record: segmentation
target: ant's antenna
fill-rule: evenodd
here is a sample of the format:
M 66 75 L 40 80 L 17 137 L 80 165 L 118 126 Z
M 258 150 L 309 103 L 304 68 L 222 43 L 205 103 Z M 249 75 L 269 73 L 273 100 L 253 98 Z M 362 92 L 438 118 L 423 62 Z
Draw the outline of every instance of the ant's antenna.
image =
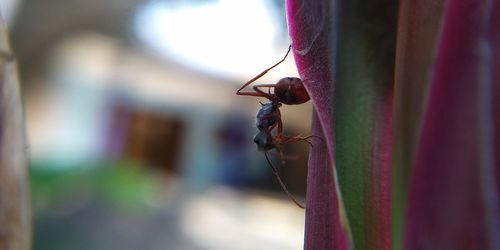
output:
M 292 201 L 299 207 L 303 209 L 304 209 L 304 206 L 299 203 L 288 190 L 287 188 L 281 179 L 276 168 L 274 167 L 269 158 L 266 151 L 265 153 L 264 151 L 265 157 L 271 168 L 273 173 L 276 177 L 283 190 Z
M 289 45 L 289 47 L 285 55 L 282 59 L 272 66 L 262 72 L 253 78 L 251 79 L 237 90 L 236 94 L 238 95 L 242 95 L 249 94 L 246 92 L 241 92 L 241 90 L 261 77 L 268 73 L 269 71 L 277 66 L 283 62 L 291 51 L 292 45 Z

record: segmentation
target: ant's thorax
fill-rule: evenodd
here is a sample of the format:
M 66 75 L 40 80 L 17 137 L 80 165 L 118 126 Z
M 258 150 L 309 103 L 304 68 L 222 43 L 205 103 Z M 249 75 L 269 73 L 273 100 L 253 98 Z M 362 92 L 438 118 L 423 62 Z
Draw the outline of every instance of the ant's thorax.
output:
M 280 110 L 279 109 L 281 105 L 281 103 L 272 101 L 262 104 L 261 102 L 261 108 L 258 112 L 256 118 L 256 125 L 260 132 L 261 130 L 269 131 L 276 126 L 276 124 L 281 118 Z

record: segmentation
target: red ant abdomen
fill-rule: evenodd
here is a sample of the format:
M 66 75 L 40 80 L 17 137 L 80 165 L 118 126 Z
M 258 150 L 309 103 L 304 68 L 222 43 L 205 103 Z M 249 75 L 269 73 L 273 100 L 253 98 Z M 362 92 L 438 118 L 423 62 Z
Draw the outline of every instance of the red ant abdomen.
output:
M 301 104 L 306 102 L 310 100 L 310 98 L 300 78 L 292 77 L 281 78 L 275 85 L 274 93 L 277 98 L 280 102 L 288 105 Z

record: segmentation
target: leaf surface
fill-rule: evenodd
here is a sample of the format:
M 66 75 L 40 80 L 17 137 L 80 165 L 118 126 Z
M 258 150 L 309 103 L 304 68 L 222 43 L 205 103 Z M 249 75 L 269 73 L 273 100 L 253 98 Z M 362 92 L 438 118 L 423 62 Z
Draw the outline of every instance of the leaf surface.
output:
M 306 247 L 311 242 L 328 239 L 340 239 L 335 235 L 342 232 L 357 249 L 390 249 L 390 203 L 392 135 L 392 101 L 397 1 L 388 0 L 384 1 L 309 1 L 287 0 L 289 28 L 298 69 L 317 111 L 322 130 L 326 140 L 331 162 L 333 181 L 338 180 L 335 191 L 339 200 L 339 225 L 334 225 L 330 228 L 344 228 L 344 231 L 330 230 L 331 238 L 317 239 L 306 234 Z M 321 209 L 321 204 L 332 201 L 313 201 L 307 204 L 311 210 Z M 306 217 L 306 227 L 308 232 L 322 225 L 309 223 L 311 217 Z M 312 181 L 307 188 L 312 192 L 320 186 Z M 310 161 L 309 171 L 318 167 L 316 162 Z M 324 223 L 332 222 L 325 219 Z M 313 148 L 311 154 L 317 149 Z
M 493 65 L 491 51 L 498 49 L 498 42 L 492 43 L 487 29 L 492 27 L 492 5 L 496 3 L 489 1 L 463 0 L 449 0 L 445 8 L 442 31 L 439 42 L 436 63 L 429 91 L 429 100 L 423 121 L 420 139 L 416 152 L 410 185 L 408 210 L 405 234 L 405 249 L 499 249 L 498 189 L 496 185 L 494 143 L 494 121 L 498 115 L 493 107 L 494 71 L 498 71 L 498 65 Z M 498 2 L 494 8 L 498 14 Z
M 287 0 L 287 13 L 289 29 L 295 59 L 299 73 L 310 96 L 315 110 L 311 134 L 323 138 L 321 139 L 314 138 L 310 154 L 308 170 L 308 183 L 306 209 L 305 249 L 316 250 L 329 249 L 350 249 L 349 230 L 338 188 L 335 165 L 333 126 L 333 83 L 335 66 L 334 61 L 335 40 L 334 34 L 334 23 L 335 1 L 327 1 Z
M 397 1 L 386 0 L 382 1 L 362 0 L 358 1 L 340 1 L 338 16 L 334 103 L 335 117 L 336 166 L 338 170 L 339 184 L 352 232 L 355 249 L 391 249 L 390 207 L 392 151 L 392 123 L 395 51 L 396 33 Z
M 404 222 L 407 200 L 407 195 L 412 164 L 420 130 L 421 121 L 427 102 L 427 92 L 435 60 L 435 55 L 441 23 L 442 12 L 444 4 L 444 0 L 424 0 L 418 1 L 402 0 L 399 7 L 395 73 L 394 100 L 394 137 L 392 177 L 392 198 L 391 215 L 393 249 L 402 249 L 402 242 L 404 227 Z

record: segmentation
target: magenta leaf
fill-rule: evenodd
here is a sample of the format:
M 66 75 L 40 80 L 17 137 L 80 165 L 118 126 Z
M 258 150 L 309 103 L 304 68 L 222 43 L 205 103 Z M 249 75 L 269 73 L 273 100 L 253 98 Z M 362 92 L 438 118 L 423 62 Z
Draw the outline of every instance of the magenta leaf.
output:
M 337 35 L 334 104 L 334 114 L 336 162 L 339 184 L 351 230 L 355 249 L 390 249 L 391 245 L 390 209 L 392 150 L 392 124 L 395 50 L 397 5 L 397 1 L 386 0 L 380 1 L 362 0 L 358 1 L 339 1 Z
M 494 151 L 496 163 L 496 172 L 497 194 L 498 196 L 500 193 L 500 70 L 497 68 L 500 67 L 500 3 L 497 1 L 493 7 L 491 16 L 492 18 L 489 25 L 489 34 L 492 53 L 492 66 L 489 68 L 493 68 L 492 107 L 494 134 Z M 497 195 L 498 206 L 497 209 L 500 208 L 500 199 Z
M 350 234 L 341 203 L 338 187 L 335 176 L 334 156 L 333 119 L 333 73 L 334 69 L 333 58 L 334 41 L 331 32 L 333 28 L 334 4 L 330 1 L 313 1 L 287 0 L 287 12 L 290 35 L 292 39 L 292 46 L 299 73 L 310 96 L 314 107 L 317 112 L 314 116 L 311 134 L 324 139 L 315 139 L 310 153 L 308 173 L 308 186 L 306 208 L 306 222 L 305 249 L 315 250 L 328 249 L 349 249 L 348 236 Z
M 315 108 L 312 134 L 324 138 L 314 140 L 309 162 L 305 249 L 391 249 L 401 249 L 500 249 L 500 69 L 500 2 L 475 0 L 423 1 L 326 1 L 287 0 L 287 13 L 291 38 L 298 70 Z M 399 17 L 396 44 L 396 16 Z
M 463 0 L 449 0 L 446 5 L 436 62 L 430 88 L 427 110 L 424 116 L 419 145 L 417 147 L 410 186 L 405 236 L 405 249 L 499 249 L 500 231 L 499 225 L 498 192 L 495 165 L 494 141 L 494 120 L 498 120 L 498 105 L 493 108 L 493 89 L 498 89 L 498 77 L 494 85 L 493 72 L 498 71 L 498 61 L 491 60 L 491 51 L 498 53 L 498 39 L 493 43 L 489 36 L 488 28 L 499 31 L 498 21 L 492 23 L 493 12 L 498 13 L 499 4 L 495 3 L 494 12 L 491 1 Z
M 332 165 L 325 142 L 319 139 L 313 138 L 314 148 L 310 151 L 309 162 L 309 168 L 307 182 L 306 228 L 305 237 L 305 249 L 349 249 L 345 231 L 340 222 L 339 205 L 340 207 L 338 196 L 336 191 L 334 175 Z M 316 111 L 313 116 L 312 125 L 312 133 L 322 133 L 322 129 Z
M 308 183 L 308 194 L 322 193 L 325 186 L 331 186 L 336 195 L 323 196 L 328 199 L 308 199 L 306 219 L 306 249 L 331 249 L 329 248 L 310 248 L 310 246 L 322 246 L 321 241 L 336 241 L 332 247 L 355 247 L 359 249 L 390 249 L 390 174 L 392 158 L 392 101 L 396 23 L 396 1 L 387 0 L 382 3 L 371 1 L 310 1 L 288 0 L 288 12 L 289 30 L 299 73 L 313 101 L 327 146 L 331 164 L 324 161 L 309 161 L 309 175 L 313 175 L 322 168 L 323 174 L 329 174 L 333 184 L 325 184 L 325 179 L 318 183 L 311 176 Z M 317 223 L 311 223 L 314 214 L 320 213 L 321 209 L 332 204 L 339 204 L 336 211 Z M 317 234 L 310 236 L 311 231 L 317 232 L 329 228 L 328 234 Z M 327 163 L 333 170 L 328 172 L 324 170 Z M 318 149 L 313 148 L 311 154 L 318 153 Z M 349 246 L 342 245 L 349 239 Z M 332 222 L 337 223 L 333 225 L 323 225 Z M 333 230 L 339 228 L 344 230 Z
M 404 224 L 411 167 L 420 132 L 421 121 L 427 102 L 427 92 L 435 59 L 435 54 L 441 23 L 444 0 L 422 0 L 418 1 L 408 0 L 399 1 L 398 27 L 396 53 L 394 97 L 394 136 L 392 178 L 392 200 L 391 213 L 393 249 L 401 249 L 404 229 Z

